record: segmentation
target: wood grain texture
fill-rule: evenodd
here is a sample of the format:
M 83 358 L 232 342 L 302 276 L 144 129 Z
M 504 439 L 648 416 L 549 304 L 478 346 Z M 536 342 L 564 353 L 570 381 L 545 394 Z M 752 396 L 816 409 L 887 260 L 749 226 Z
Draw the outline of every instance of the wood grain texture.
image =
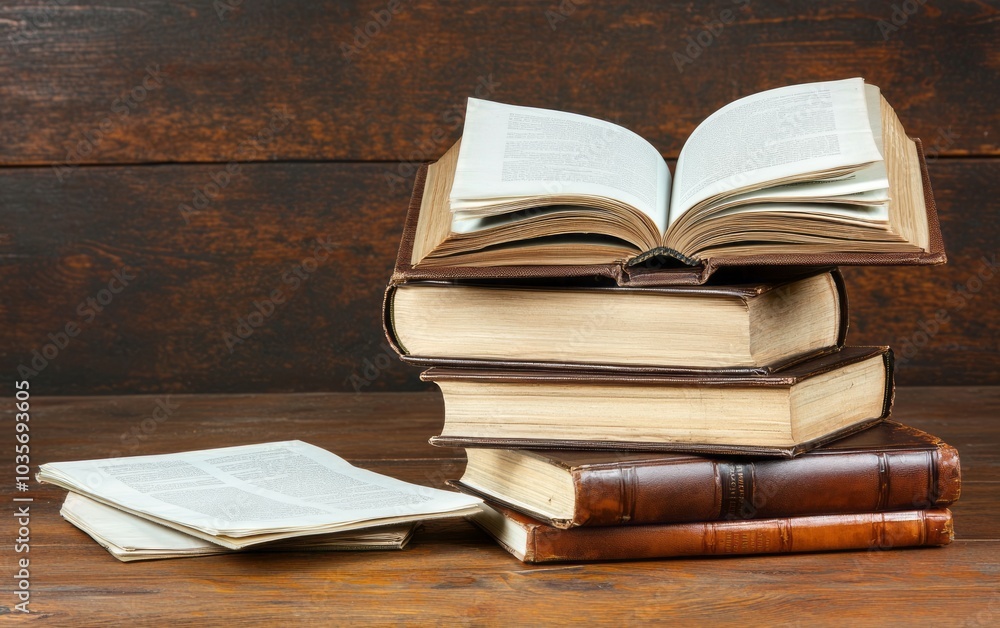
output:
M 914 268 L 845 267 L 843 271 L 850 301 L 851 315 L 848 342 L 858 344 L 890 344 L 897 355 L 897 384 L 1000 384 L 1000 322 L 992 312 L 1000 311 L 1000 229 L 996 219 L 998 204 L 994 197 L 981 195 L 981 191 L 997 184 L 997 164 L 990 160 L 946 160 L 932 164 L 932 182 L 939 209 L 948 262 L 945 266 Z
M 21 365 L 37 373 L 30 378 L 45 394 L 419 390 L 426 387 L 417 380 L 418 369 L 404 366 L 384 345 L 380 319 L 381 294 L 391 272 L 409 190 L 388 185 L 383 178 L 390 164 L 244 164 L 203 208 L 192 214 L 194 193 L 225 179 L 224 165 L 186 165 L 85 167 L 61 185 L 48 168 L 0 168 L 0 212 L 8 218 L 6 239 L 0 238 L 0 278 L 5 288 L 0 304 L 0 371 L 15 372 Z M 896 381 L 902 384 L 1000 384 L 1000 269 L 997 257 L 1000 228 L 994 217 L 1000 186 L 992 160 L 950 159 L 930 163 L 950 263 L 944 267 L 845 269 L 852 316 L 848 341 L 857 344 L 892 344 L 900 357 Z M 116 270 L 135 275 L 116 295 L 107 290 Z M 67 323 L 79 326 L 78 336 L 61 339 Z M 941 309 L 948 319 L 928 333 Z M 267 305 L 276 289 L 285 302 Z M 104 298 L 109 302 L 92 307 L 86 300 Z M 329 246 L 317 250 L 317 238 Z
M 0 276 L 7 290 L 0 309 L 4 369 L 25 365 L 40 374 L 31 378 L 40 386 L 63 393 L 354 390 L 351 375 L 363 378 L 357 389 L 388 388 L 390 376 L 413 387 L 417 375 L 381 349 L 380 300 L 395 256 L 408 191 L 390 191 L 380 179 L 384 166 L 375 164 L 246 164 L 200 213 L 185 215 L 178 205 L 191 202 L 192 195 L 226 170 L 223 166 L 91 167 L 59 186 L 48 169 L 0 169 L 6 211 L 13 214 L 11 239 L 0 246 L 5 263 L 0 264 Z M 48 334 L 60 335 L 68 322 L 79 326 L 79 333 L 56 353 Z M 116 295 L 106 290 L 115 273 L 125 269 L 135 278 Z M 48 344 L 53 359 L 38 358 L 32 366 L 33 353 Z M 86 301 L 103 296 L 107 302 L 99 312 Z
M 996 46 L 998 6 L 982 2 L 918 3 L 911 15 L 893 16 L 893 5 L 873 0 L 849 3 L 753 2 L 734 1 L 645 3 L 519 2 L 405 1 L 387 21 L 386 2 L 354 3 L 328 1 L 255 2 L 76 0 L 51 5 L 15 0 L 0 7 L 0 93 L 6 109 L 0 137 L 0 161 L 9 164 L 187 162 L 227 162 L 260 132 L 272 110 L 284 111 L 292 123 L 256 150 L 253 159 L 360 160 L 419 161 L 435 157 L 458 136 L 466 97 L 478 94 L 505 101 L 570 110 L 619 122 L 647 138 L 666 155 L 674 158 L 694 126 L 717 108 L 741 96 L 788 84 L 861 75 L 883 89 L 909 131 L 943 154 L 999 154 L 995 125 L 1000 96 L 996 89 L 1000 56 Z M 160 84 L 141 89 L 150 67 L 163 76 Z M 372 36 L 354 38 L 367 27 Z
M 994 421 L 1000 402 L 1000 388 L 926 387 L 900 389 L 895 417 L 933 433 L 959 448 L 963 463 L 963 496 L 954 507 L 956 542 L 944 548 L 802 555 L 531 566 L 520 563 L 467 523 L 455 520 L 428 523 L 407 550 L 395 552 L 247 554 L 129 564 L 118 563 L 93 541 L 57 516 L 64 492 L 49 485 L 32 485 L 31 619 L 66 625 L 98 625 L 111 623 L 201 625 L 225 622 L 355 622 L 556 623 L 584 620 L 591 624 L 670 619 L 784 624 L 843 623 L 883 624 L 890 617 L 923 624 L 945 617 L 961 625 L 995 625 L 1000 617 L 1000 591 L 995 576 L 1000 566 L 997 477 L 1000 466 L 1000 434 Z M 177 410 L 157 427 L 134 453 L 155 453 L 298 437 L 343 455 L 357 464 L 406 480 L 435 486 L 461 472 L 464 461 L 460 451 L 431 448 L 425 440 L 442 425 L 438 395 L 422 394 L 174 396 Z M 156 397 L 33 398 L 32 463 L 103 456 L 124 430 L 150 416 Z M 0 400 L 0 416 L 13 414 L 11 399 Z M 13 573 L 10 550 L 4 552 L 5 573 Z M 0 614 L 11 612 L 7 598 L 0 603 Z M 5 485 L 0 498 L 10 500 L 10 489 Z M 973 448 L 978 462 L 968 465 Z

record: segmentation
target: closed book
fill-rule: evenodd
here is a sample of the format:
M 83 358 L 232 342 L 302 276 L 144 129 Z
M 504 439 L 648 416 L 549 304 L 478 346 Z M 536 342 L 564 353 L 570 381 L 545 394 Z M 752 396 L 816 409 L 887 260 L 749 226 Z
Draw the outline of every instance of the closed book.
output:
M 576 370 L 686 371 L 719 370 L 770 373 L 811 356 L 832 351 L 843 345 L 848 319 L 847 299 L 841 274 L 835 269 L 779 280 L 727 285 L 682 286 L 637 288 L 589 283 L 523 283 L 413 282 L 390 286 L 385 294 L 383 322 L 388 341 L 406 362 L 425 366 L 552 368 Z
M 881 550 L 920 546 L 944 546 L 953 540 L 952 514 L 948 509 L 914 510 L 885 513 L 845 514 L 751 520 L 561 529 L 550 526 L 498 505 L 484 504 L 481 512 L 469 518 L 509 552 L 525 563 L 568 562 L 650 559 L 654 558 L 795 553 L 846 550 Z
M 518 449 L 604 449 L 693 452 L 732 455 L 766 455 L 792 457 L 880 422 L 888 415 L 893 397 L 892 354 L 888 347 L 846 347 L 840 351 L 802 362 L 775 374 L 610 373 L 557 370 L 522 371 L 498 369 L 431 368 L 421 375 L 441 388 L 445 404 L 445 422 L 441 435 L 431 438 L 432 445 Z
M 674 453 L 644 453 L 542 450 L 467 449 L 468 464 L 461 480 L 452 483 L 465 492 L 476 494 L 558 528 L 774 518 L 826 514 L 879 512 L 947 507 L 960 496 L 961 478 L 958 450 L 926 432 L 889 420 L 871 428 L 819 448 L 793 459 L 759 459 L 698 456 Z

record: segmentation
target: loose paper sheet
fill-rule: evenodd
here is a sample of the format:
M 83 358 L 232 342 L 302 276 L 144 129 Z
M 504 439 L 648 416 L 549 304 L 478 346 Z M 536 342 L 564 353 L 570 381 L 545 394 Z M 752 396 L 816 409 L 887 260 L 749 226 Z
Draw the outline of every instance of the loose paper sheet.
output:
M 125 512 L 76 493 L 69 492 L 60 511 L 61 515 L 93 538 L 119 560 L 128 561 L 213 555 L 235 551 Z M 297 549 L 318 550 L 385 548 L 401 548 L 409 538 L 415 524 L 403 524 L 373 530 L 301 537 L 268 546 L 276 549 L 293 550 Z
M 189 533 L 232 548 L 304 534 L 328 532 L 437 517 L 475 513 L 479 500 L 457 493 L 411 484 L 353 466 L 332 453 L 300 441 L 281 442 L 162 455 L 44 464 L 38 478 Z

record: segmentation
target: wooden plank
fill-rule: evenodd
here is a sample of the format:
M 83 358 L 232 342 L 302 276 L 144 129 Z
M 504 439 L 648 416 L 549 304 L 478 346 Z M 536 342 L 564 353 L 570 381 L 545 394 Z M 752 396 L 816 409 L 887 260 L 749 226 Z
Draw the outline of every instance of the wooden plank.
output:
M 357 4 L 326 1 L 182 3 L 168 0 L 151 0 L 139 6 L 120 0 L 77 0 L 52 6 L 17 0 L 0 7 L 0 92 L 6 111 L 0 144 L 0 162 L 10 164 L 180 162 L 293 159 L 418 161 L 437 156 L 457 137 L 466 97 L 477 95 L 510 102 L 570 110 L 620 122 L 646 138 L 673 158 L 697 123 L 719 107 L 743 95 L 788 84 L 861 75 L 884 89 L 909 132 L 944 154 L 999 154 L 995 131 L 1000 94 L 988 87 L 997 83 L 996 7 L 968 0 L 941 5 L 917 3 L 909 16 L 875 1 L 841 4 L 717 0 L 694 4 L 677 0 L 651 5 L 560 2 L 529 4 L 505 0 L 481 7 L 458 1 L 401 3 L 395 15 L 386 12 L 387 3 Z M 290 122 L 253 144 L 274 111 L 284 112 Z
M 226 181 L 222 165 L 86 167 L 61 185 L 46 168 L 0 169 L 0 221 L 11 232 L 0 240 L 0 278 L 6 290 L 0 305 L 0 368 L 11 373 L 23 365 L 44 394 L 419 390 L 418 369 L 400 364 L 384 345 L 380 316 L 382 290 L 390 275 L 409 191 L 388 186 L 383 177 L 392 164 L 245 164 L 216 195 L 213 178 Z M 852 315 L 850 343 L 894 345 L 901 357 L 896 380 L 901 384 L 1000 384 L 1000 322 L 992 314 L 1000 308 L 997 274 L 983 281 L 984 258 L 995 264 L 1000 228 L 989 210 L 1000 193 L 995 160 L 940 160 L 931 166 L 950 262 L 946 267 L 846 269 Z M 948 319 L 922 345 L 924 330 L 942 307 Z M 214 198 L 194 214 L 194 191 L 207 189 Z M 124 270 L 133 277 L 125 287 L 113 277 Z M 75 325 L 79 335 L 63 339 L 67 324 Z M 285 302 L 273 305 L 266 302 L 276 290 Z
M 404 367 L 386 347 L 380 328 L 381 295 L 394 262 L 408 191 L 389 191 L 380 178 L 385 165 L 260 164 L 244 166 L 217 197 L 196 214 L 184 214 L 181 203 L 193 208 L 192 189 L 204 189 L 227 174 L 224 166 L 172 166 L 86 169 L 63 185 L 55 185 L 48 169 L 8 169 L 0 172 L 4 221 L 14 232 L 0 247 L 0 277 L 8 290 L 0 306 L 3 367 L 23 365 L 40 374 L 31 378 L 47 393 L 172 392 L 237 392 L 419 388 L 416 370 Z M 78 335 L 55 345 L 67 324 L 75 324 Z M 51 359 L 34 355 L 46 350 Z
M 942 231 L 949 260 L 945 267 L 904 268 L 867 267 L 845 268 L 844 273 L 851 306 L 851 318 L 848 342 L 855 344 L 890 344 L 896 353 L 898 382 L 904 384 L 1000 384 L 1000 328 L 992 313 L 1000 309 L 1000 249 L 993 231 L 996 221 L 988 217 L 989 211 L 981 212 L 993 204 L 973 190 L 994 185 L 998 164 L 992 160 L 981 161 L 961 160 L 955 164 L 939 162 L 931 166 L 932 183 L 941 217 Z
M 1000 500 L 1000 482 L 995 481 L 989 482 L 970 481 L 963 482 L 962 495 L 959 500 L 951 509 L 955 518 L 955 533 L 956 539 L 969 540 L 994 540 L 1000 538 L 1000 520 L 995 516 L 997 505 Z M 970 470 L 963 469 L 967 477 Z M 981 475 L 976 472 L 975 476 Z
M 60 534 L 76 541 L 72 546 L 40 546 L 34 558 L 33 610 L 42 618 L 62 624 L 157 623 L 279 622 L 324 623 L 336 616 L 339 622 L 424 622 L 444 618 L 462 624 L 524 622 L 553 624 L 573 621 L 660 620 L 665 616 L 703 621 L 723 615 L 735 621 L 859 621 L 878 624 L 886 617 L 906 617 L 915 622 L 945 616 L 958 621 L 996 617 L 997 585 L 988 575 L 1000 567 L 1000 542 L 956 542 L 945 548 L 698 560 L 667 560 L 584 565 L 527 566 L 520 563 L 467 523 L 432 523 L 402 552 L 248 554 L 120 565 L 80 532 L 69 530 Z
M 964 474 L 961 499 L 950 507 L 954 515 L 956 539 L 967 541 L 1000 541 L 1000 522 L 995 514 L 1000 486 L 999 481 L 982 481 L 968 478 L 979 478 L 982 473 L 971 473 L 963 468 Z M 445 480 L 460 478 L 464 470 L 465 462 L 463 458 L 442 458 L 403 460 L 366 460 L 354 462 L 357 466 L 412 483 L 446 489 Z M 41 485 L 32 493 L 36 500 L 33 512 L 38 515 L 37 519 L 46 522 L 35 530 L 37 537 L 45 539 L 42 544 L 55 546 L 78 545 L 75 541 L 67 543 L 62 534 L 71 529 L 69 524 L 62 521 L 57 514 L 66 491 L 50 485 Z M 86 453 L 81 452 L 85 459 L 105 455 L 102 451 L 92 449 Z M 227 446 L 227 439 L 214 439 L 211 446 Z M 341 447 L 336 453 L 345 454 L 350 452 L 352 447 Z M 245 445 L 253 439 L 244 438 L 233 442 Z M 385 455 L 396 455 L 394 450 L 388 448 Z M 181 447 L 192 448 L 192 444 L 188 443 Z M 315 438 L 307 442 L 318 442 Z
M 346 394 L 322 393 L 287 395 L 195 395 L 33 398 L 32 409 L 36 427 L 31 438 L 48 461 L 165 453 L 212 446 L 217 447 L 294 438 L 317 444 L 360 465 L 404 479 L 441 486 L 442 480 L 457 477 L 463 472 L 464 455 L 461 449 L 431 447 L 426 439 L 440 431 L 444 410 L 439 393 Z M 1000 428 L 993 419 L 1000 408 L 1000 387 L 904 387 L 898 390 L 893 418 L 936 435 L 960 451 L 965 490 L 961 508 L 972 490 L 973 503 L 989 504 L 994 487 L 1000 487 Z M 984 519 L 974 530 L 993 523 Z
M 892 414 L 894 419 L 932 433 L 958 449 L 960 453 L 963 481 L 992 482 L 994 487 L 1000 489 L 1000 448 L 995 444 L 1000 443 L 1000 425 L 990 417 L 1000 416 L 1000 398 L 995 387 L 984 388 L 966 387 L 959 389 L 948 387 L 906 387 L 898 390 Z
M 142 455 L 166 453 L 204 447 L 191 441 L 192 435 L 211 440 L 214 446 L 229 446 L 262 441 L 295 438 L 324 447 L 364 466 L 390 457 L 394 461 L 438 461 L 451 478 L 461 473 L 462 449 L 431 447 L 426 440 L 440 430 L 445 410 L 438 392 L 420 393 L 365 394 L 325 393 L 288 395 L 185 395 L 34 398 L 32 410 L 38 426 L 32 438 L 51 460 L 68 460 L 117 455 Z M 1000 483 L 1000 425 L 991 419 L 1000 413 L 1000 387 L 902 387 L 897 392 L 892 418 L 932 433 L 960 450 L 964 480 Z M 73 429 L 57 428 L 72 423 Z M 2 406 L 10 414 L 12 405 Z
M 1000 488 L 1000 482 L 967 479 L 981 474 L 965 474 L 961 499 L 951 507 L 956 520 L 956 538 L 967 541 L 989 541 L 1000 540 L 1000 523 L 992 512 L 996 505 Z M 393 459 L 354 461 L 357 466 L 409 482 L 446 489 L 445 480 L 460 478 L 464 468 L 464 458 L 427 458 L 423 459 L 397 460 Z M 69 529 L 58 517 L 58 511 L 66 492 L 62 489 L 49 485 L 39 485 L 33 492 L 40 518 L 48 524 L 52 521 L 57 521 L 51 535 L 45 532 L 46 543 L 61 545 L 58 528 Z M 104 454 L 99 450 L 91 450 L 82 455 L 92 458 Z M 213 446 L 225 446 L 225 440 L 212 441 Z M 394 450 L 387 450 L 387 455 L 395 455 Z M 249 440 L 244 438 L 239 444 L 246 444 Z M 337 453 L 345 453 L 349 448 Z M 189 449 L 193 445 L 185 444 Z
M 31 403 L 35 428 L 31 438 L 48 461 L 153 454 L 280 440 L 298 439 L 323 447 L 349 460 L 413 459 L 464 460 L 463 450 L 430 446 L 426 440 L 438 432 L 443 421 L 443 404 L 438 393 L 353 394 L 339 393 L 284 395 L 190 395 L 67 397 L 35 397 Z M 73 429 L 58 429 L 60 425 L 73 425 Z M 3 410 L 14 407 L 9 402 Z
M 88 537 L 57 517 L 63 491 L 49 485 L 32 486 L 31 617 L 63 624 L 153 623 L 308 622 L 393 622 L 449 619 L 461 624 L 644 621 L 668 617 L 703 622 L 723 616 L 735 622 L 786 623 L 790 621 L 884 623 L 885 617 L 904 617 L 920 623 L 947 615 L 951 621 L 990 626 L 1000 614 L 1000 588 L 993 577 L 1000 567 L 995 482 L 983 481 L 974 470 L 965 476 L 965 493 L 955 508 L 957 541 L 945 548 L 801 555 L 532 566 L 522 564 L 462 520 L 429 522 L 406 551 L 394 552 L 248 554 L 130 564 L 118 563 Z M 461 462 L 454 451 L 439 459 L 421 457 L 422 437 L 437 427 L 438 399 L 428 394 L 217 395 L 181 397 L 181 408 L 152 434 L 144 453 L 305 436 L 323 447 L 350 452 L 360 465 L 410 481 L 439 485 L 441 472 Z M 106 440 L 147 412 L 155 397 L 33 398 L 32 463 L 103 454 Z M 944 438 L 979 430 L 995 465 L 1000 459 L 1000 439 L 993 424 L 1000 388 L 944 387 L 901 389 L 898 410 L 916 426 L 939 425 Z M 10 598 L 0 601 L 0 613 L 12 612 Z M 0 405 L 8 415 L 13 407 L 8 398 Z M 0 499 L 11 499 L 10 487 L 3 487 Z

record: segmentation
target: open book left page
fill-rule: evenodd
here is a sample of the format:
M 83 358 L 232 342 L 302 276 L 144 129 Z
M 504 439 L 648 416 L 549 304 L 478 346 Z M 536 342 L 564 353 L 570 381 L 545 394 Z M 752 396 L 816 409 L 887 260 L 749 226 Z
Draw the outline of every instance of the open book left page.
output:
M 635 133 L 619 125 L 578 114 L 505 104 L 469 98 L 464 136 L 448 201 L 454 217 L 453 230 L 461 232 L 475 231 L 490 225 L 485 219 L 507 213 L 509 220 L 517 220 L 516 211 L 546 206 L 556 209 L 563 203 L 579 205 L 581 197 L 588 197 L 598 205 L 613 205 L 617 210 L 633 214 L 636 222 L 645 224 L 652 234 L 660 235 L 666 228 L 671 179 L 666 163 L 655 147 Z

